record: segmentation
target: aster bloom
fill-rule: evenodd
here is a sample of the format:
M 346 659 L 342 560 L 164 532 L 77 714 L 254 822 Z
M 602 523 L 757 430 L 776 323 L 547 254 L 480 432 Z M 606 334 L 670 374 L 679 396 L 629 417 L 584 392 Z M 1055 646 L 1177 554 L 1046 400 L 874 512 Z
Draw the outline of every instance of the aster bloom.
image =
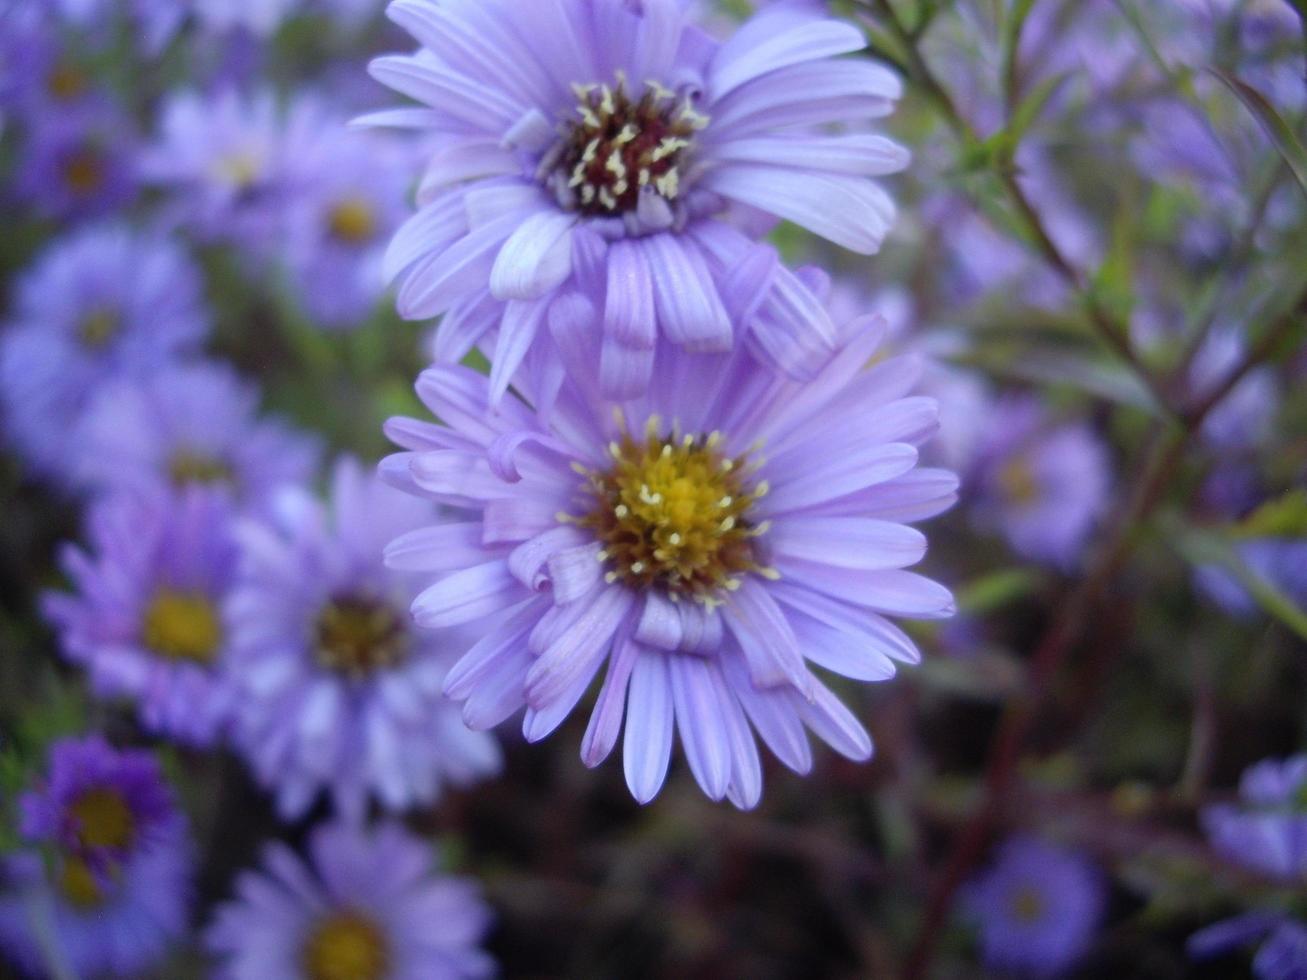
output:
M 1307 881 L 1307 754 L 1280 760 L 1266 759 L 1247 769 L 1241 778 L 1238 803 L 1211 805 L 1203 811 L 1203 825 L 1213 847 L 1223 856 L 1235 863 L 1273 878 L 1294 881 Z
M 963 913 L 978 927 L 983 958 L 990 968 L 1030 976 L 1053 976 L 1068 970 L 1087 950 L 1103 916 L 1105 896 L 1104 883 L 1098 871 L 1083 856 L 1053 847 L 1032 837 L 1014 837 L 1002 845 L 992 866 L 969 884 L 963 894 Z
M 220 908 L 206 935 L 206 945 L 220 963 L 215 976 L 221 980 L 451 980 L 492 976 L 495 963 L 478 947 L 492 920 L 474 881 L 440 875 L 433 866 L 433 851 L 429 842 L 415 838 L 397 824 L 383 823 L 371 831 L 346 825 L 322 825 L 311 834 L 306 862 L 278 842 L 267 847 L 262 872 L 245 872 L 237 881 L 235 899 Z
M 1307 926 L 1280 913 L 1252 912 L 1214 924 L 1191 936 L 1187 944 L 1188 953 L 1195 959 L 1209 959 L 1255 943 L 1261 943 L 1252 963 L 1254 976 L 1261 980 L 1304 980 L 1307 976 Z
M 143 751 L 117 751 L 98 737 L 60 740 L 51 748 L 46 776 L 38 787 L 20 797 L 21 833 L 27 843 L 49 849 L 49 864 L 29 851 L 6 859 L 8 886 L 0 895 L 0 947 L 26 971 L 44 976 L 43 963 L 30 915 L 44 916 L 60 951 L 78 975 L 137 977 L 160 960 L 168 945 L 181 937 L 186 929 L 192 859 L 185 823 L 153 757 Z
M 374 310 L 384 291 L 382 262 L 387 242 L 404 218 L 410 179 L 410 154 L 394 140 L 380 133 L 347 132 L 342 121 L 323 114 L 316 126 L 297 128 L 308 138 L 294 150 L 297 192 L 287 206 L 287 259 L 292 284 L 308 314 L 321 326 L 338 329 L 360 326 Z
M 97 103 L 81 109 L 51 112 L 33 120 L 12 186 L 16 201 L 50 218 L 81 218 L 105 214 L 130 202 L 137 192 L 136 160 L 130 121 L 106 103 Z
M 266 90 L 246 99 L 229 88 L 211 96 L 188 92 L 174 94 L 161 110 L 158 137 L 141 155 L 140 166 L 143 179 L 168 191 L 173 219 L 203 240 L 237 243 L 257 254 L 265 252 L 279 229 L 286 188 L 283 122 L 272 93 Z
M 1229 393 L 1204 421 L 1202 435 L 1206 442 L 1214 448 L 1228 451 L 1254 447 L 1265 442 L 1273 434 L 1279 399 L 1278 386 L 1272 368 L 1262 367 L 1249 372 Z M 1243 361 L 1247 350 L 1242 330 L 1229 326 L 1213 330 L 1195 358 L 1190 373 L 1190 381 L 1194 391 L 1207 391 L 1219 384 Z
M 1257 537 L 1239 541 L 1235 547 L 1235 552 L 1248 571 L 1258 578 L 1280 590 L 1301 607 L 1307 607 L 1307 539 L 1289 537 Z M 1202 565 L 1195 570 L 1195 580 L 1202 591 L 1228 614 L 1241 618 L 1254 617 L 1259 607 L 1240 579 L 1222 565 Z
M 12 320 L 0 342 L 0 396 L 10 439 L 38 472 L 69 479 L 70 436 L 91 397 L 111 378 L 145 378 L 175 358 L 196 350 L 209 328 L 199 273 L 184 252 L 162 235 L 115 223 L 93 226 L 55 240 L 18 282 Z
M 257 417 L 258 391 L 225 366 L 213 363 L 165 366 L 147 380 L 109 383 L 92 399 L 72 440 L 75 448 L 74 472 L 83 485 L 100 492 L 122 491 L 155 494 L 191 485 L 207 485 L 231 496 L 239 505 L 258 508 L 268 503 L 274 490 L 284 485 L 304 483 L 315 471 L 318 452 L 316 441 L 279 421 Z
M 451 363 L 479 342 L 491 352 L 496 401 L 549 318 L 583 300 L 594 308 L 603 390 L 610 397 L 638 397 L 649 384 L 658 337 L 692 351 L 723 352 L 740 340 L 770 363 L 798 377 L 811 376 L 835 347 L 835 330 L 814 296 L 762 246 L 722 219 L 730 208 L 769 220 L 788 219 L 858 253 L 875 253 L 894 216 L 893 203 L 870 178 L 904 168 L 906 151 L 867 130 L 868 120 L 888 114 L 901 89 L 892 73 L 866 59 L 837 59 L 866 46 L 859 29 L 792 5 L 763 11 L 722 43 L 695 27 L 679 0 L 551 0 L 523 5 L 512 0 L 395 0 L 387 12 L 422 44 L 416 55 L 379 58 L 371 67 L 375 78 L 424 105 L 367 116 L 366 122 L 428 131 L 436 147 L 418 193 L 419 210 L 396 235 L 387 258 L 387 272 L 400 278 L 398 310 L 412 320 L 447 314 L 437 353 Z
M 180 494 L 158 497 L 117 496 L 94 506 L 88 519 L 91 553 L 69 544 L 62 553 L 62 565 L 76 592 L 46 594 L 46 615 L 56 625 L 67 658 L 87 670 L 93 688 L 101 697 L 132 699 L 146 729 L 194 745 L 211 745 L 230 712 L 229 686 L 222 679 L 219 668 L 227 654 L 230 632 L 223 618 L 223 604 L 234 580 L 237 560 L 230 507 L 223 497 L 199 488 L 189 488 Z
M 1074 566 L 1108 501 L 1110 478 L 1106 450 L 1090 428 L 1077 424 L 1053 425 L 1042 406 L 1033 396 L 1008 396 L 998 400 L 988 421 L 986 437 L 981 440 L 968 484 L 974 491 L 972 517 L 978 528 L 1001 533 L 1021 556 L 1066 568 Z
M 320 506 L 305 493 L 285 494 L 279 502 L 280 525 L 248 525 L 242 530 L 243 567 L 230 607 L 235 639 L 230 673 L 241 694 L 233 737 L 261 781 L 276 790 L 279 809 L 288 819 L 302 814 L 325 789 L 348 819 L 361 819 L 370 796 L 395 810 L 433 801 L 444 784 L 464 784 L 498 771 L 500 758 L 493 738 L 463 726 L 456 707 L 443 699 L 440 688 L 454 659 L 471 643 L 456 634 L 426 634 L 413 628 L 407 610 L 418 589 L 413 576 L 385 569 L 382 552 L 387 541 L 431 522 L 436 514 L 429 504 L 395 490 L 347 459 L 335 469 L 330 508 Z
M 563 340 L 572 357 L 552 411 L 542 412 L 511 399 L 494 408 L 489 380 L 462 367 L 434 366 L 419 379 L 418 395 L 448 428 L 407 420 L 391 421 L 388 432 L 406 450 L 382 464 L 395 483 L 471 513 L 471 519 L 422 529 L 395 541 L 387 552 L 392 567 L 440 574 L 412 606 L 419 625 L 436 628 L 493 616 L 482 638 L 448 675 L 444 691 L 464 705 L 464 720 L 475 729 L 489 728 L 526 706 L 523 731 L 531 742 L 544 738 L 572 711 L 603 664 L 609 667 L 581 749 L 584 763 L 597 766 L 615 746 L 626 709 L 625 772 L 633 796 L 647 803 L 664 781 L 676 730 L 698 783 L 709 796 L 750 808 L 761 796 L 761 770 L 751 727 L 786 765 L 803 774 L 813 764 L 804 725 L 848 758 L 867 759 L 873 748 L 864 727 L 809 669 L 805 660 L 856 680 L 882 680 L 919 656 L 912 642 L 885 616 L 944 617 L 954 608 L 945 588 L 903 569 L 922 559 L 927 541 L 906 523 L 931 516 L 952 505 L 957 480 L 945 471 L 916 469 L 918 449 L 936 429 L 936 406 L 930 399 L 906 397 L 920 370 L 914 360 L 892 359 L 864 371 L 884 332 L 874 318 L 847 325 L 848 343 L 807 386 L 761 368 L 742 351 L 709 357 L 664 347 L 656 366 L 659 386 L 615 409 L 600 398 L 594 374 L 599 338 L 583 328 Z

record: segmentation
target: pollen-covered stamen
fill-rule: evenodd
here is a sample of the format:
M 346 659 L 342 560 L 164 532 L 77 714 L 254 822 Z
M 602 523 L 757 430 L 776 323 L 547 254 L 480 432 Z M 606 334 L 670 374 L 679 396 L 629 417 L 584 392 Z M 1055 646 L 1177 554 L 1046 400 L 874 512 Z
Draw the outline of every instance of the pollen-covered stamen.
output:
M 568 122 L 559 165 L 564 182 L 574 197 L 576 209 L 591 215 L 617 215 L 636 209 L 642 188 L 648 187 L 669 202 L 680 197 L 684 153 L 692 144 L 694 133 L 705 126 L 708 119 L 694 109 L 691 101 L 653 82 L 646 82 L 643 94 L 635 100 L 628 91 L 626 80 L 620 76 L 616 85 L 575 85 L 579 121 Z
M 601 545 L 600 558 L 608 568 L 607 579 L 641 589 L 661 588 L 673 599 L 693 598 L 713 605 L 723 594 L 739 588 L 742 575 L 752 572 L 767 576 L 775 573 L 759 563 L 755 540 L 767 531 L 766 523 L 755 523 L 751 516 L 754 503 L 768 492 L 766 481 L 751 482 L 755 468 L 746 456 L 728 457 L 722 451 L 722 437 L 717 433 L 703 436 L 660 436 L 658 419 L 651 419 L 642 443 L 628 436 L 609 446 L 613 466 L 604 473 L 584 471 L 591 510 L 576 523 L 593 530 Z
M 402 616 L 387 603 L 369 597 L 344 595 L 335 597 L 322 608 L 315 625 L 315 652 L 320 665 L 353 678 L 363 678 L 376 671 L 396 666 L 407 657 L 409 638 Z

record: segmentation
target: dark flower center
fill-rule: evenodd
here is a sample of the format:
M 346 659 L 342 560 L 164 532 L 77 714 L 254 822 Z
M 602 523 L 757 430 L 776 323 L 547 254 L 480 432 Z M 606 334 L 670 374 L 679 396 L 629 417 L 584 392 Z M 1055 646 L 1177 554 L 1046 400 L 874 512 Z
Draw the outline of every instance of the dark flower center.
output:
M 87 76 L 79 69 L 70 63 L 60 63 L 48 75 L 46 79 L 46 86 L 48 93 L 56 99 L 63 101 L 70 101 L 78 97 L 87 89 L 88 83 Z
M 355 596 L 340 596 L 331 600 L 322 610 L 315 625 L 315 650 L 318 662 L 327 668 L 352 677 L 360 678 L 380 670 L 396 666 L 404 660 L 408 652 L 408 635 L 403 618 L 389 605 L 369 597 Z
M 123 852 L 130 848 L 135 835 L 134 820 L 130 807 L 118 791 L 107 788 L 96 788 L 84 792 L 68 808 L 68 814 L 74 824 L 76 837 L 79 846 L 92 851 L 105 850 Z
M 350 198 L 337 203 L 330 211 L 328 221 L 331 236 L 341 242 L 352 245 L 366 244 L 375 237 L 377 230 L 377 223 L 374 210 L 368 201 L 361 198 Z
M 745 456 L 730 458 L 721 453 L 722 436 L 717 432 L 704 437 L 658 435 L 658 419 L 650 420 L 643 443 L 628 436 L 609 445 L 613 466 L 603 474 L 578 468 L 586 478 L 585 490 L 594 503 L 584 518 L 565 518 L 593 531 L 602 546 L 599 558 L 611 567 L 606 576 L 609 583 L 621 581 L 636 589 L 661 588 L 673 599 L 692 598 L 710 605 L 720 602 L 721 593 L 738 589 L 741 575 L 750 571 L 773 578 L 777 573 L 759 563 L 754 541 L 768 530 L 768 522 L 754 524 L 748 517 L 753 504 L 769 491 L 765 480 L 749 486 L 748 477 L 754 469 Z
M 105 308 L 91 311 L 83 318 L 78 327 L 77 336 L 80 342 L 88 349 L 97 350 L 107 345 L 117 334 L 121 325 L 121 318 L 117 311 Z
M 103 903 L 106 897 L 99 881 L 88 863 L 80 857 L 69 856 L 64 858 L 62 866 L 59 872 L 58 887 L 62 894 L 73 906 L 83 909 L 91 909 Z
M 63 166 L 63 177 L 68 188 L 78 195 L 88 195 L 99 189 L 103 184 L 105 175 L 105 162 L 101 153 L 93 147 L 82 147 L 72 152 L 65 160 Z
M 390 969 L 390 953 L 388 941 L 381 929 L 367 917 L 351 911 L 334 913 L 324 918 L 313 930 L 303 950 L 303 964 L 308 980 L 384 980 Z
M 1046 904 L 1043 896 L 1034 886 L 1026 886 L 1019 889 L 1011 898 L 1011 911 L 1014 917 L 1021 923 L 1030 924 L 1040 920 L 1045 916 Z
M 210 485 L 231 482 L 233 477 L 232 469 L 224 460 L 216 456 L 183 448 L 174 452 L 169 460 L 168 469 L 169 477 L 174 486 L 180 487 L 193 484 Z
M 683 155 L 692 144 L 693 135 L 707 123 L 707 118 L 696 112 L 689 100 L 679 100 L 675 93 L 650 81 L 637 101 L 628 93 L 625 79 L 620 77 L 616 87 L 595 84 L 573 86 L 578 99 L 577 111 L 581 122 L 567 122 L 559 169 L 576 209 L 588 215 L 616 215 L 636 210 L 641 191 L 647 187 L 670 203 L 680 197 Z
M 1011 504 L 1018 506 L 1033 504 L 1039 497 L 1039 483 L 1029 461 L 1023 457 L 1017 457 L 1004 465 L 998 475 L 999 485 L 1004 495 Z
M 217 609 L 210 598 L 198 593 L 184 593 L 162 588 L 154 597 L 146 610 L 142 634 L 143 642 L 148 649 L 160 656 L 168 659 L 206 664 L 212 663 L 222 642 L 222 629 Z

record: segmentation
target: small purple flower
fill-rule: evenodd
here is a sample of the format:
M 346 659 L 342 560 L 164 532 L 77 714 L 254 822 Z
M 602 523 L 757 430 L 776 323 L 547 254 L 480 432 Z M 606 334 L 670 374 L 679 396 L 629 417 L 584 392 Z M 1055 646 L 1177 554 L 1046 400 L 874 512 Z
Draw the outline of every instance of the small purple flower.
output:
M 1253 575 L 1278 589 L 1302 607 L 1307 607 L 1307 539 L 1285 537 L 1260 537 L 1240 541 L 1234 546 L 1237 557 Z M 1219 565 L 1202 565 L 1195 570 L 1195 579 L 1199 588 L 1223 610 L 1230 615 L 1242 618 L 1256 616 L 1259 607 L 1242 582 L 1226 567 Z
M 382 263 L 386 245 L 404 218 L 410 179 L 410 155 L 397 141 L 379 133 L 347 132 L 343 122 L 324 114 L 314 126 L 298 128 L 308 139 L 293 151 L 297 190 L 287 206 L 287 259 L 292 284 L 308 314 L 324 328 L 349 329 L 361 326 L 375 309 L 385 290 Z
M 122 114 L 105 102 L 75 110 L 51 112 L 31 121 L 12 186 L 13 203 L 33 208 L 43 216 L 59 219 L 79 219 L 105 214 L 130 202 L 136 194 L 138 180 L 131 124 Z
M 143 724 L 152 731 L 193 745 L 211 745 L 231 712 L 231 693 L 220 672 L 230 643 L 230 629 L 223 616 L 223 605 L 235 577 L 237 558 L 229 507 L 222 497 L 200 488 L 189 488 L 180 494 L 147 498 L 118 496 L 94 506 L 87 521 L 92 554 L 70 545 L 62 554 L 62 563 L 77 592 L 47 594 L 44 607 L 60 633 L 63 648 L 69 659 L 86 669 L 96 693 L 105 698 L 126 697 L 134 701 Z
M 660 348 L 655 386 L 645 397 L 614 407 L 600 397 L 595 371 L 600 340 L 582 316 L 554 319 L 555 336 L 570 359 L 556 372 L 550 357 L 536 359 L 518 386 L 527 402 L 554 404 L 545 412 L 510 398 L 495 408 L 489 380 L 462 367 L 435 366 L 419 379 L 418 394 L 445 426 L 400 419 L 389 424 L 390 437 L 410 451 L 385 460 L 382 470 L 399 485 L 469 513 L 466 520 L 426 528 L 396 540 L 387 551 L 392 567 L 438 575 L 412 606 L 418 624 L 436 629 L 494 616 L 493 624 L 445 680 L 445 693 L 464 704 L 464 720 L 475 729 L 490 728 L 526 706 L 523 731 L 530 742 L 545 738 L 571 713 L 605 663 L 608 670 L 581 749 L 584 763 L 597 766 L 614 747 L 626 713 L 624 765 L 632 795 L 647 803 L 662 787 L 677 730 L 692 772 L 708 796 L 751 808 L 761 795 L 761 768 L 753 731 L 792 769 L 805 774 L 813 764 L 804 726 L 852 760 L 869 758 L 872 742 L 860 722 L 811 671 L 804 660 L 860 681 L 884 680 L 920 654 L 888 617 L 941 618 L 954 610 L 948 590 L 904 569 L 922 560 L 927 540 L 908 524 L 946 510 L 955 499 L 956 478 L 946 471 L 917 468 L 918 449 L 937 429 L 935 402 L 909 396 L 921 366 L 912 359 L 890 359 L 864 371 L 880 344 L 884 326 L 873 317 L 846 324 L 847 342 L 812 382 L 804 385 L 762 369 L 742 351 L 713 356 Z
M 117 751 L 95 735 L 84 739 L 64 739 L 51 747 L 47 775 L 39 786 L 20 798 L 21 832 L 28 843 L 49 849 L 52 858 L 48 864 L 35 852 L 23 852 L 6 860 L 7 885 L 0 895 L 0 947 L 26 971 L 45 976 L 37 930 L 45 929 L 68 964 L 78 975 L 136 977 L 159 961 L 169 945 L 181 937 L 187 925 L 192 860 L 186 825 L 152 755 L 138 750 Z
M 1078 561 L 1086 542 L 1108 502 L 1110 475 L 1106 450 L 1092 430 L 1082 424 L 1051 424 L 1042 405 L 1032 396 L 1007 396 L 995 403 L 968 482 L 973 492 L 972 520 L 980 529 L 1000 532 L 1021 556 L 1069 568 Z
M 1069 969 L 1089 948 L 1104 913 L 1105 887 L 1098 870 L 1082 855 L 1055 848 L 1033 837 L 1013 837 L 1002 845 L 992 866 L 966 887 L 962 897 L 964 915 L 979 929 L 983 959 L 990 968 L 1030 976 L 1055 976 Z
M 252 523 L 243 529 L 243 568 L 229 607 L 235 638 L 230 674 L 241 694 L 233 737 L 262 783 L 276 789 L 278 807 L 287 819 L 301 815 L 325 789 L 348 819 L 360 820 L 371 796 L 393 811 L 433 801 L 444 784 L 465 784 L 499 770 L 499 753 L 493 738 L 464 727 L 456 707 L 443 699 L 440 688 L 452 663 L 472 642 L 455 634 L 427 634 L 413 629 L 407 609 L 419 589 L 413 576 L 385 569 L 382 553 L 388 540 L 431 523 L 436 513 L 427 503 L 392 489 L 348 459 L 336 467 L 329 510 L 303 492 L 282 495 L 279 526 Z
M 51 23 L 34 4 L 21 4 L 3 9 L 5 29 L 0 35 L 0 115 L 9 108 L 21 121 L 39 124 L 41 119 L 87 109 L 98 103 L 101 98 L 97 82 L 89 68 L 64 44 Z
M 1279 399 L 1278 386 L 1272 368 L 1262 367 L 1249 372 L 1243 379 L 1208 416 L 1203 425 L 1202 434 L 1205 441 L 1214 448 L 1227 451 L 1253 448 L 1265 442 L 1273 434 Z M 1237 328 L 1228 327 L 1212 331 L 1194 359 L 1190 373 L 1190 388 L 1196 392 L 1205 392 L 1224 382 L 1228 376 L 1245 358 L 1246 348 L 1243 332 Z
M 142 178 L 168 192 L 173 219 L 203 240 L 237 243 L 257 255 L 266 254 L 280 229 L 286 187 L 284 124 L 270 90 L 247 99 L 229 89 L 210 96 L 189 92 L 174 94 L 161 110 L 159 138 L 141 157 Z
M 447 313 L 439 355 L 452 363 L 479 342 L 493 355 L 495 403 L 528 350 L 546 339 L 550 311 L 592 305 L 603 391 L 610 397 L 638 397 L 649 384 L 658 339 L 699 352 L 727 352 L 739 339 L 774 366 L 797 377 L 811 375 L 833 351 L 837 333 L 817 301 L 766 247 L 721 218 L 737 215 L 763 227 L 785 218 L 860 254 L 876 252 L 894 217 L 894 203 L 871 178 L 903 169 L 906 151 L 868 129 L 870 121 L 890 112 L 901 91 L 897 77 L 868 58 L 839 59 L 866 47 L 862 30 L 795 5 L 772 6 L 719 43 L 693 23 L 681 0 L 555 0 L 526 4 L 511 0 L 395 0 L 387 13 L 421 43 L 416 55 L 383 57 L 372 63 L 374 77 L 423 105 L 377 113 L 364 121 L 429 131 L 435 147 L 418 192 L 419 210 L 396 235 L 386 259 L 387 273 L 401 279 L 397 306 L 404 317 L 421 320 Z
M 18 282 L 12 322 L 0 342 L 0 394 L 10 438 L 37 471 L 68 481 L 72 451 L 71 436 L 90 398 L 111 378 L 143 379 L 176 357 L 196 350 L 209 327 L 200 278 L 189 258 L 173 242 L 155 233 L 134 231 L 122 224 L 95 225 L 56 240 Z
M 1307 754 L 1280 760 L 1270 759 L 1257 763 L 1244 772 L 1240 784 L 1238 804 L 1214 804 L 1203 811 L 1203 826 L 1213 847 L 1224 857 L 1237 864 L 1273 878 L 1307 883 Z
M 219 980 L 336 980 L 458 980 L 493 976 L 496 965 L 479 946 L 492 921 L 475 881 L 443 875 L 435 869 L 431 843 L 413 837 L 398 824 L 383 823 L 371 831 L 340 824 L 316 828 L 309 840 L 307 862 L 278 842 L 266 848 L 263 872 L 245 872 L 236 882 L 234 899 L 220 908 L 206 934 L 206 946 L 220 962 L 215 975 Z
M 1261 980 L 1307 980 L 1307 926 L 1283 914 L 1257 911 L 1234 917 L 1207 927 L 1190 937 L 1186 946 L 1190 956 L 1196 959 L 1209 959 L 1257 942 L 1261 943 L 1252 963 L 1254 976 Z
M 125 491 L 149 494 L 190 485 L 208 485 L 231 495 L 243 507 L 262 507 L 282 485 L 305 483 L 315 472 L 318 450 L 316 441 L 281 422 L 257 417 L 258 391 L 225 366 L 214 363 L 166 366 L 144 381 L 107 383 L 91 402 L 73 439 L 75 450 L 74 471 L 81 483 L 98 492 Z

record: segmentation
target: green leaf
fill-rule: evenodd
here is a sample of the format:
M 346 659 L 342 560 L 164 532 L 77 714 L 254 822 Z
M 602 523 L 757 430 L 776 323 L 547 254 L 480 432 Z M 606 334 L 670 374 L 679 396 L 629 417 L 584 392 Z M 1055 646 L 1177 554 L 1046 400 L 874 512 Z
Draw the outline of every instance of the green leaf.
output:
M 1284 537 L 1307 538 L 1307 489 L 1298 488 L 1264 504 L 1237 526 L 1235 532 L 1239 538 Z
M 967 584 L 959 591 L 957 597 L 959 610 L 974 615 L 982 615 L 1007 605 L 1032 593 L 1039 586 L 1039 576 L 1030 570 L 1017 568 L 995 571 Z
M 1207 69 L 1232 91 L 1235 95 L 1254 116 L 1265 131 L 1288 166 L 1303 192 L 1307 195 L 1307 153 L 1297 135 L 1262 94 L 1258 90 L 1225 71 L 1214 69 Z

